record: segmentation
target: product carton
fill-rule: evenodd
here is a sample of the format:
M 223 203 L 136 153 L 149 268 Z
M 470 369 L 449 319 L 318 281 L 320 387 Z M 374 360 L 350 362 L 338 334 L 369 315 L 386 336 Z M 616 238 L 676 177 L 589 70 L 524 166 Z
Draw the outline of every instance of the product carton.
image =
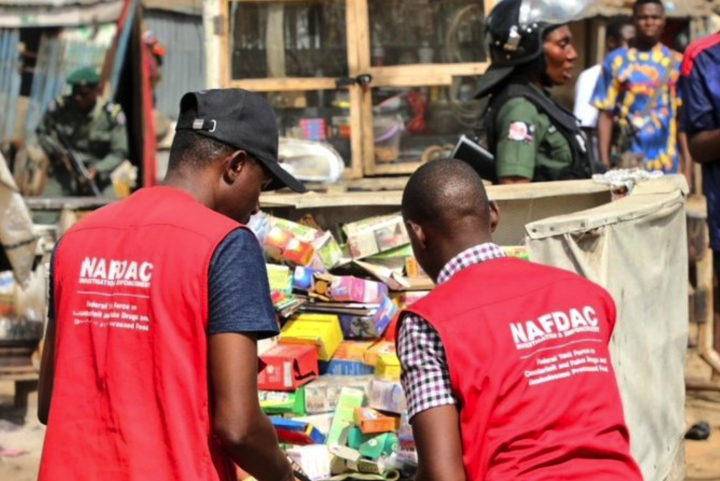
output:
M 330 446 L 339 444 L 344 432 L 353 425 L 355 408 L 362 406 L 364 395 L 364 391 L 347 387 L 342 389 L 338 402 L 330 432 L 326 443 Z
M 278 417 L 270 417 L 272 424 L 275 429 L 278 436 L 278 440 L 283 443 L 300 445 L 321 444 L 325 443 L 325 436 L 314 426 L 308 423 L 290 419 L 286 419 Z
M 396 354 L 380 354 L 378 357 L 375 373 L 375 378 L 380 380 L 393 381 L 399 381 L 401 376 L 401 366 L 398 358 Z
M 283 328 L 280 335 L 280 344 L 313 344 L 317 346 L 318 352 L 318 359 L 324 361 L 329 361 L 343 340 L 342 332 L 338 317 L 333 315 L 317 314 L 301 314 L 291 319 Z
M 288 414 L 293 414 L 301 416 L 305 414 L 305 388 L 303 386 L 295 392 L 267 391 L 259 391 L 259 395 L 260 405 L 264 413 L 269 415 Z
M 346 234 L 350 251 L 353 259 L 359 259 L 367 257 L 409 244 L 409 239 L 401 214 L 377 217 L 345 225 L 344 230 Z
M 289 266 L 283 266 L 271 264 L 266 264 L 270 290 L 282 293 L 288 295 L 292 293 L 292 278 Z
M 385 433 L 370 439 L 359 446 L 359 452 L 364 456 L 372 460 L 376 460 L 383 456 L 388 456 L 394 452 L 398 445 L 398 439 L 396 435 L 392 433 Z
M 276 261 L 296 265 L 308 266 L 313 259 L 315 252 L 312 244 L 298 240 L 293 234 L 278 227 L 274 226 L 269 229 L 265 238 L 265 251 L 270 258 Z
M 314 275 L 320 272 L 315 269 L 310 268 L 302 266 L 297 266 L 295 269 L 292 281 L 292 287 L 297 290 L 307 292 L 313 291 L 314 283 Z
M 374 374 L 374 368 L 363 363 L 363 357 L 365 353 L 373 344 L 371 341 L 343 341 L 338 348 L 330 362 L 320 362 L 320 370 L 321 374 L 327 374 L 339 376 L 360 376 Z
M 396 348 L 395 343 L 390 341 L 385 340 L 381 340 L 376 343 L 364 354 L 363 359 L 364 363 L 372 366 L 376 366 L 379 356 L 385 354 L 396 354 Z
M 338 243 L 330 232 L 323 232 L 317 229 L 276 217 L 268 216 L 270 228 L 269 233 L 276 229 L 288 233 L 298 241 L 309 245 L 313 248 L 313 253 L 310 260 L 306 263 L 295 263 L 306 266 L 311 265 L 318 268 L 330 269 L 338 265 L 342 257 L 342 251 Z
M 305 389 L 305 399 L 306 403 L 305 408 L 308 413 L 325 413 L 334 411 L 337 407 L 341 393 L 343 388 L 351 388 L 362 392 L 365 399 L 368 395 L 372 376 L 323 376 L 309 383 Z
M 355 425 L 360 429 L 363 434 L 376 434 L 394 431 L 398 426 L 398 420 L 394 417 L 383 415 L 374 409 L 367 407 L 355 408 L 354 417 Z
M 388 289 L 386 285 L 378 282 L 358 278 L 350 276 L 335 276 L 332 280 L 329 289 L 329 296 L 332 300 L 340 302 L 350 302 L 366 304 L 378 304 L 388 295 Z
M 385 331 L 398 311 L 397 306 L 386 296 L 382 300 L 377 310 L 370 316 L 353 316 L 341 315 L 340 320 L 345 338 L 350 339 L 376 339 L 382 336 Z
M 304 446 L 295 446 L 286 450 L 287 455 L 295 462 L 310 479 L 314 481 L 326 479 L 331 476 L 331 456 L 328 447 L 324 445 L 308 445 Z
M 376 379 L 371 382 L 369 396 L 369 406 L 378 410 L 397 414 L 401 414 L 407 410 L 407 404 L 405 394 L 401 384 L 398 382 L 385 381 Z
M 330 430 L 334 416 L 334 412 L 327 412 L 329 413 L 314 414 L 298 417 L 292 417 L 297 421 L 305 422 L 311 424 L 317 428 L 323 435 L 327 437 L 330 431 Z
M 313 346 L 287 344 L 275 346 L 260 356 L 261 361 L 265 366 L 258 376 L 258 388 L 262 390 L 289 391 L 295 391 L 301 386 L 318 377 L 318 366 L 317 349 Z

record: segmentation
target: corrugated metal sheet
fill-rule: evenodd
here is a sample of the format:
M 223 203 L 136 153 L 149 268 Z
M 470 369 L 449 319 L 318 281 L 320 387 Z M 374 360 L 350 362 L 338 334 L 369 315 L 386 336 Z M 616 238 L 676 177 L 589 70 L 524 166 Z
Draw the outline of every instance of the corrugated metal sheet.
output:
M 155 89 L 156 103 L 156 109 L 172 119 L 177 119 L 180 100 L 183 94 L 189 91 L 200 90 L 206 88 L 206 60 L 204 48 L 204 36 L 201 16 L 187 15 L 157 10 L 146 10 L 144 14 L 144 20 L 147 27 L 151 29 L 160 42 L 166 49 L 166 53 L 162 69 L 162 79 Z
M 13 135 L 15 127 L 16 105 L 20 88 L 19 55 L 19 31 L 16 29 L 0 29 L 0 114 L 0 138 L 8 138 Z
M 21 136 L 26 139 L 31 138 L 50 102 L 65 90 L 65 79 L 70 72 L 81 66 L 92 66 L 98 69 L 102 66 L 106 52 L 114 36 L 116 28 L 114 24 L 101 26 L 97 29 L 85 27 L 74 29 L 64 29 L 59 34 L 51 30 L 42 33 L 35 67 L 33 73 L 24 121 L 17 116 L 21 83 L 19 53 L 20 34 L 18 29 L 0 29 L 0 112 L 5 112 L 0 117 L 0 139 L 12 138 L 17 133 L 16 124 L 22 122 Z

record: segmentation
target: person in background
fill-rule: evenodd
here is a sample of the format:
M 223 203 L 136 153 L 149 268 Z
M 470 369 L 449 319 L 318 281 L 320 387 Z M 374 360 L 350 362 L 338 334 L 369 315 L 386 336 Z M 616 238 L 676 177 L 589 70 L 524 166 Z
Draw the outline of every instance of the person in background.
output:
M 260 481 L 291 481 L 294 477 L 289 463 L 280 449 L 275 432 L 259 407 L 257 341 L 279 334 L 262 251 L 255 235 L 244 226 L 258 209 L 260 190 L 287 187 L 302 193 L 306 189 L 278 164 L 278 136 L 276 116 L 267 101 L 257 94 L 238 89 L 190 92 L 181 99 L 179 118 L 164 186 L 142 189 L 126 199 L 97 210 L 76 223 L 59 241 L 51 259 L 48 324 L 41 366 L 38 416 L 47 427 L 38 480 L 111 481 L 142 480 L 165 481 L 215 481 L 236 479 L 233 461 Z
M 494 7 L 487 21 L 488 45 L 492 60 L 490 68 L 481 78 L 477 98 L 491 97 L 483 120 L 487 137 L 488 149 L 495 159 L 497 177 L 500 184 L 522 183 L 590 178 L 594 170 L 592 154 L 574 116 L 552 99 L 546 89 L 565 84 L 572 79 L 571 73 L 578 56 L 572 44 L 572 36 L 567 23 L 572 19 L 572 2 L 564 9 L 554 8 L 555 12 L 569 13 L 565 18 L 523 18 L 523 12 L 544 12 L 544 8 L 535 8 L 525 0 L 504 0 Z
M 574 116 L 580 120 L 581 126 L 590 142 L 595 148 L 595 157 L 600 158 L 597 149 L 597 127 L 598 111 L 591 102 L 594 91 L 602 68 L 602 64 L 597 64 L 585 70 L 579 76 L 575 88 Z M 630 17 L 622 15 L 613 18 L 608 22 L 606 32 L 606 51 L 610 52 L 622 47 L 627 47 L 635 35 L 635 28 Z
M 489 202 L 481 179 L 469 165 L 459 160 L 438 160 L 421 166 L 410 178 L 402 197 L 402 213 L 417 261 L 437 285 L 431 293 L 401 313 L 396 344 L 419 463 L 417 481 L 542 480 L 637 481 L 643 478 L 630 452 L 629 433 L 625 423 L 621 399 L 610 358 L 609 344 L 616 321 L 616 307 L 610 295 L 602 288 L 574 273 L 509 257 L 491 239 L 499 219 L 497 204 Z M 589 358 L 599 367 L 572 369 L 569 364 L 582 367 Z
M 663 45 L 660 40 L 666 23 L 664 6 L 660 0 L 637 0 L 633 7 L 633 20 L 636 32 L 636 36 L 632 46 L 620 48 L 609 54 L 605 61 L 593 95 L 593 104 L 600 112 L 598 120 L 598 138 L 601 160 L 607 166 L 618 164 L 623 167 L 642 166 L 651 171 L 662 171 L 666 173 L 683 173 L 691 183 L 691 161 L 685 136 L 678 130 L 678 114 L 681 104 L 681 97 L 678 84 L 682 56 Z M 616 162 L 612 160 L 613 143 L 616 151 Z M 617 122 L 617 128 L 614 135 L 614 127 Z
M 85 164 L 90 176 L 104 197 L 116 198 L 110 174 L 128 158 L 128 141 L 125 116 L 120 106 L 112 101 L 101 102 L 100 77 L 94 68 L 84 67 L 72 72 L 67 79 L 72 94 L 60 97 L 51 103 L 36 131 L 38 143 L 49 159 L 46 182 L 42 195 L 48 197 L 83 196 L 93 195 L 87 181 L 77 170 L 70 161 L 68 151 L 60 140 L 59 135 L 64 137 L 77 158 Z
M 707 215 L 709 227 L 710 246 L 713 251 L 713 264 L 715 276 L 720 275 L 720 31 L 705 38 L 693 42 L 687 49 L 683 62 L 681 83 L 684 102 L 681 119 L 681 129 L 688 137 L 689 147 L 693 160 L 702 166 L 703 193 L 707 200 Z M 720 297 L 716 297 L 714 306 L 720 306 Z M 715 289 L 716 294 L 720 291 Z

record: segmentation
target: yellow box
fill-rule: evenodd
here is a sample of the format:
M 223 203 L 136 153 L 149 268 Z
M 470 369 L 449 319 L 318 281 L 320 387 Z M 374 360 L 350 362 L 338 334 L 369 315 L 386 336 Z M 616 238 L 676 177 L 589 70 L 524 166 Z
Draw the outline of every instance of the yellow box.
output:
M 314 314 L 303 314 L 293 318 L 284 326 L 280 335 L 280 342 L 285 343 L 314 344 L 318 346 L 318 359 L 322 361 L 330 361 L 343 340 L 343 336 L 339 319 L 336 315 Z
M 378 356 L 375 374 L 375 378 L 378 379 L 390 381 L 399 381 L 401 376 L 401 367 L 400 362 L 396 354 L 392 353 L 393 354 L 382 354 Z
M 337 350 L 334 355 L 334 359 L 360 362 L 364 362 L 364 356 L 375 343 L 374 341 L 343 341 Z
M 385 354 L 394 354 L 396 351 L 395 343 L 390 341 L 381 340 L 376 343 L 364 354 L 363 359 L 364 364 L 372 366 L 377 366 L 377 361 L 379 356 Z

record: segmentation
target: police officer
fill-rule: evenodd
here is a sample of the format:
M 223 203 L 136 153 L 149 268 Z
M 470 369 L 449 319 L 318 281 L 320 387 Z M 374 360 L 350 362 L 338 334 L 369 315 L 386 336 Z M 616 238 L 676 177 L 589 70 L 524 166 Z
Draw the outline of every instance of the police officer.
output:
M 584 8 L 583 0 L 561 3 L 556 0 L 504 0 L 496 5 L 489 17 L 486 28 L 492 64 L 480 82 L 477 98 L 491 97 L 484 119 L 488 145 L 496 160 L 498 181 L 502 184 L 589 178 L 593 174 L 594 163 L 583 134 L 573 114 L 556 103 L 545 90 L 550 87 L 563 85 L 572 79 L 571 72 L 577 57 L 567 23 Z
M 100 102 L 100 77 L 92 67 L 84 67 L 72 72 L 66 80 L 71 87 L 71 94 L 57 98 L 49 107 L 37 130 L 38 142 L 49 158 L 47 177 L 43 195 L 49 197 L 93 195 L 86 180 L 77 171 L 70 161 L 68 152 L 60 141 L 58 133 L 66 139 L 75 156 L 86 165 L 91 177 L 104 197 L 115 197 L 110 175 L 128 156 L 128 145 L 124 114 L 120 106 L 112 102 Z

